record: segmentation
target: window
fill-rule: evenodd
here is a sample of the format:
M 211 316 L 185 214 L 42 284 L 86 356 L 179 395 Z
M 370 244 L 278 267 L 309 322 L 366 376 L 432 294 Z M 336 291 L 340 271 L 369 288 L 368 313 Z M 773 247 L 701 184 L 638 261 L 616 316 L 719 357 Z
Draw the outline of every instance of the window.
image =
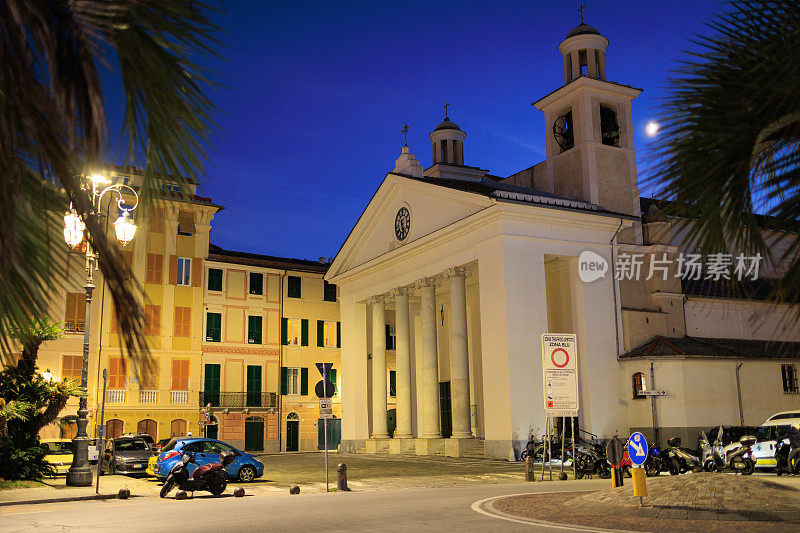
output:
M 81 381 L 82 367 L 82 356 L 76 355 L 62 355 L 62 366 L 61 375 L 62 379 L 74 380 L 79 382 Z
M 223 271 L 220 269 L 210 268 L 208 271 L 208 285 L 207 287 L 209 291 L 222 291 L 222 281 Z
M 187 359 L 174 359 L 172 362 L 172 375 L 171 390 L 186 391 L 189 389 L 189 367 L 190 361 Z
M 317 347 L 327 347 L 331 348 L 340 346 L 339 341 L 339 322 L 317 320 Z
M 259 273 L 250 273 L 249 278 L 249 293 L 255 295 L 263 295 L 263 274 Z
M 146 270 L 145 283 L 162 284 L 163 280 L 163 255 L 160 254 L 148 253 L 146 259 Z
M 190 276 L 191 274 L 191 259 L 187 258 L 177 258 L 177 285 L 188 286 L 191 284 Z
M 121 357 L 109 357 L 109 375 L 108 388 L 117 390 L 126 389 L 126 371 Z
M 178 235 L 187 236 L 195 235 L 196 231 L 194 221 L 194 214 L 189 211 L 179 211 L 178 230 Z
M 262 344 L 262 333 L 263 329 L 262 325 L 263 321 L 263 316 L 248 316 L 248 344 Z
M 601 105 L 600 106 L 601 130 L 602 144 L 609 146 L 619 146 L 620 133 L 615 110 L 609 106 Z
M 323 300 L 330 302 L 337 302 L 337 286 L 326 281 L 324 281 L 324 289 Z
M 177 419 L 171 421 L 170 428 L 170 437 L 179 437 L 187 435 L 187 421 L 183 419 Z M 200 451 L 200 443 L 196 443 L 198 448 L 196 451 Z M 186 449 L 186 446 L 181 449 Z M 191 445 L 192 443 L 188 444 Z
M 154 208 L 150 222 L 150 231 L 157 233 L 164 233 L 165 223 L 165 215 L 164 208 Z
M 140 381 L 140 390 L 159 390 L 159 380 L 160 374 L 158 361 L 153 361 L 152 367 L 142 369 L 142 373 Z
M 261 407 L 262 403 L 262 387 L 262 367 L 254 365 L 247 365 L 246 384 L 247 393 L 246 402 L 247 407 Z
M 191 307 L 180 307 L 176 306 L 175 309 L 174 337 L 191 337 Z
M 308 395 L 308 368 L 299 368 L 281 367 L 281 394 L 286 395 Z
M 797 369 L 795 364 L 782 364 L 781 366 L 783 386 L 784 393 L 788 393 L 795 394 L 800 393 L 800 389 L 798 386 L 798 378 Z
M 640 372 L 637 372 L 632 375 L 633 399 L 640 399 L 646 397 L 641 393 L 647 390 L 644 373 Z
M 157 305 L 145 305 L 145 335 L 160 335 L 161 331 L 160 325 L 161 315 L 161 306 Z
M 288 276 L 287 281 L 287 297 L 292 298 L 301 298 L 301 277 L 295 276 Z
M 206 341 L 213 342 L 221 342 L 221 313 L 207 313 Z
M 294 346 L 308 346 L 308 319 L 294 319 L 282 318 L 282 344 Z
M 386 350 L 396 350 L 396 332 L 395 325 L 389 324 L 385 324 L 386 334 Z
M 392 397 L 396 397 L 396 371 L 392 370 L 390 371 L 389 372 L 389 396 Z
M 65 314 L 65 332 L 80 333 L 84 332 L 86 304 L 85 295 L 82 293 L 67 293 L 66 297 Z

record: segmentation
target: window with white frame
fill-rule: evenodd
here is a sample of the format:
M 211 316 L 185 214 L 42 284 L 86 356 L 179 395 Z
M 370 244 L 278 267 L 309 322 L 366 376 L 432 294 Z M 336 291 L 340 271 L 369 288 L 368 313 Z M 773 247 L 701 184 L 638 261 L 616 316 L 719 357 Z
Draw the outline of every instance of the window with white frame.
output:
M 784 393 L 795 394 L 800 393 L 800 388 L 798 385 L 798 376 L 797 369 L 795 364 L 781 364 L 783 388 Z
M 177 267 L 177 285 L 187 286 L 191 285 L 191 258 L 178 258 Z
M 287 319 L 287 345 L 300 346 L 301 344 L 302 319 Z
M 324 324 L 324 347 L 337 347 L 337 323 L 333 322 L 326 321 Z
M 300 395 L 301 391 L 301 368 L 292 368 L 290 367 L 286 369 L 287 373 L 287 395 Z

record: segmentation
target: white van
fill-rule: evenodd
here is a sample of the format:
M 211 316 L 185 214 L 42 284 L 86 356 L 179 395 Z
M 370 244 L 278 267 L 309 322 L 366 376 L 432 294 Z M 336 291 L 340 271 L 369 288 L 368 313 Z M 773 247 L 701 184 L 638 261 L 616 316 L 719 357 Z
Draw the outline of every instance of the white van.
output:
M 790 425 L 794 423 L 800 423 L 800 411 L 787 411 L 777 413 L 768 418 L 758 429 L 756 436 L 757 442 L 753 446 L 753 458 L 755 459 L 757 468 L 774 468 L 776 465 L 776 460 L 774 456 L 778 436 L 785 432 Z

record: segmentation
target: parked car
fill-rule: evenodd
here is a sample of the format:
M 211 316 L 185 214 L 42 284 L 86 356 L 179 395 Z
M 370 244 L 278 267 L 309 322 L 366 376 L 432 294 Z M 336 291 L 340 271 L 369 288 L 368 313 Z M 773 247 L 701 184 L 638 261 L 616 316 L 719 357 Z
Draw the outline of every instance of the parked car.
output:
M 145 433 L 130 433 L 126 434 L 123 434 L 122 437 L 138 437 L 146 441 L 153 451 L 155 446 L 155 441 L 153 437 L 149 434 Z
M 219 454 L 224 451 L 232 452 L 235 457 L 234 461 L 225 467 L 228 477 L 244 482 L 251 481 L 263 475 L 263 463 L 253 456 L 239 450 L 228 444 L 218 440 L 192 437 L 179 437 L 171 440 L 159 454 L 154 469 L 154 474 L 161 479 L 165 479 L 176 462 L 180 461 L 184 451 L 194 455 L 194 461 L 188 465 L 191 471 L 198 467 L 208 463 L 220 462 Z
M 756 431 L 756 442 L 753 446 L 753 450 L 752 455 L 756 462 L 756 468 L 774 468 L 777 463 L 775 456 L 778 437 L 782 435 L 792 423 L 800 422 L 800 411 L 788 411 L 774 414 L 765 421 Z
M 149 458 L 153 456 L 152 450 L 149 443 L 139 436 L 130 436 L 126 437 L 121 437 L 108 441 L 106 449 L 101 458 L 100 468 L 102 472 L 107 472 L 110 474 L 121 473 L 125 474 L 138 473 L 145 473 Z
M 88 459 L 91 464 L 96 464 L 99 458 L 98 440 L 93 438 L 89 440 L 88 449 Z
M 155 452 L 159 452 L 170 442 L 171 438 L 167 438 L 159 440 L 155 443 L 154 448 L 153 446 Z
M 66 474 L 72 464 L 73 454 L 73 444 L 71 439 L 41 439 L 41 446 L 46 450 L 46 454 L 44 460 L 53 467 L 57 475 Z
M 155 469 L 158 459 L 158 454 L 157 454 L 150 457 L 147 464 L 146 473 L 150 476 L 157 477 L 156 474 Z

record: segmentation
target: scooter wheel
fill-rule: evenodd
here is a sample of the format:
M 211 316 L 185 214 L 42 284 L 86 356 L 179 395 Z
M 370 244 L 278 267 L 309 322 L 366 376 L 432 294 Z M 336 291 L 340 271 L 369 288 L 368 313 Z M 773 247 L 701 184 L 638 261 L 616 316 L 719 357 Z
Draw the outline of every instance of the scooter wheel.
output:
M 227 481 L 222 481 L 213 486 L 209 487 L 209 492 L 214 495 L 217 496 L 221 495 L 225 490 L 227 486 Z
M 160 492 L 160 496 L 161 498 L 165 498 L 172 489 L 174 486 L 174 481 L 166 481 L 163 486 Z
M 755 467 L 755 462 L 751 459 L 747 459 L 744 469 L 742 470 L 742 474 L 745 475 L 750 475 L 754 473 Z
M 681 473 L 681 468 L 680 464 L 676 459 L 672 459 L 669 466 L 669 471 L 670 475 L 677 475 Z

